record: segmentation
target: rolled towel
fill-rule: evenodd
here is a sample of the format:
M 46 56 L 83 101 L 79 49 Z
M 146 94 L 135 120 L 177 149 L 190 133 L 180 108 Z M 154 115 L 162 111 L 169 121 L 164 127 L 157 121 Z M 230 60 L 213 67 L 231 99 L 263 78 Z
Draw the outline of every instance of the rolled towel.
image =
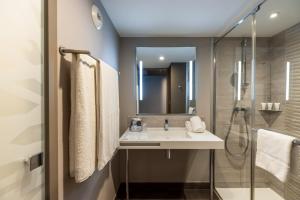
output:
M 199 116 L 194 116 L 190 118 L 191 125 L 193 133 L 194 132 L 205 132 L 206 128 L 205 122 L 203 122 Z
M 188 132 L 192 132 L 192 128 L 191 123 L 190 121 L 186 121 L 185 124 L 185 126 Z

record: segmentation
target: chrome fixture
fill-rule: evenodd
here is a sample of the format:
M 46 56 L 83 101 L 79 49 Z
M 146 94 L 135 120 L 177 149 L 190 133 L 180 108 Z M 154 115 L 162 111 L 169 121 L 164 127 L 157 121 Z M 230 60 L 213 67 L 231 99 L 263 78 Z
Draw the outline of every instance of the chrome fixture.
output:
M 225 150 L 230 156 L 235 157 L 241 157 L 246 156 L 247 151 L 249 147 L 250 139 L 250 135 L 248 126 L 249 120 L 248 120 L 250 108 L 244 107 L 240 107 L 236 105 L 237 103 L 237 101 L 236 101 L 231 115 L 229 127 L 225 137 Z M 230 150 L 229 145 L 229 138 L 231 134 L 233 134 L 231 129 L 237 116 L 240 112 L 243 112 L 243 119 L 245 124 L 246 132 L 246 138 L 242 135 L 240 135 L 239 140 L 239 146 L 243 149 L 241 153 L 234 153 Z
M 168 119 L 165 119 L 164 126 L 164 130 L 167 131 L 168 131 Z
M 69 49 L 68 49 L 64 47 L 59 47 L 59 52 L 61 56 L 64 56 L 69 53 L 74 54 L 84 54 L 89 56 L 97 61 L 99 61 L 99 59 L 91 55 L 90 51 L 86 50 Z
M 246 54 L 247 42 L 248 42 L 246 38 L 244 38 L 241 43 L 241 59 L 242 69 L 241 67 L 243 77 L 242 78 L 242 89 L 246 89 L 250 84 L 247 81 L 247 63 Z
M 171 150 L 169 149 L 166 150 L 166 155 L 167 159 L 169 159 L 170 161 L 171 157 Z
M 62 57 L 66 56 L 66 54 L 82 54 L 87 55 L 98 62 L 100 62 L 100 60 L 96 57 L 92 55 L 90 51 L 86 50 L 70 49 L 60 46 L 58 50 L 59 50 L 59 52 Z M 120 73 L 118 70 L 118 74 L 120 75 Z

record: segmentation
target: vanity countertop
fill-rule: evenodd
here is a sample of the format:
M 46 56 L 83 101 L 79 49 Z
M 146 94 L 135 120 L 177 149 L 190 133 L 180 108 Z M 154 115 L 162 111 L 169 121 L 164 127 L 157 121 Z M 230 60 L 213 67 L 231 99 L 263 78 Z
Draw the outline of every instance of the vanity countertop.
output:
M 147 128 L 141 132 L 132 132 L 128 130 L 123 134 L 119 140 L 120 142 L 120 149 L 224 149 L 224 141 L 220 138 L 208 131 L 206 131 L 203 133 L 195 133 L 189 132 L 183 127 L 172 127 L 166 132 L 163 128 Z

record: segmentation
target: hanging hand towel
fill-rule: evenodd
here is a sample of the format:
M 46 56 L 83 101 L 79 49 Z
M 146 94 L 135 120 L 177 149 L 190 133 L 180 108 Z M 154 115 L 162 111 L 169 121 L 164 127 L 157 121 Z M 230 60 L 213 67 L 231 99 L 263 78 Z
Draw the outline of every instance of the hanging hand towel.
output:
M 257 135 L 257 143 L 256 164 L 257 166 L 269 172 L 279 179 L 280 181 L 285 182 L 290 166 L 290 158 L 291 152 L 292 142 L 295 138 L 290 136 L 271 131 L 266 130 L 262 129 L 259 129 Z
M 94 173 L 96 164 L 96 97 L 95 82 L 97 61 L 86 55 L 77 55 L 73 54 L 71 70 L 71 116 L 70 120 L 69 143 L 70 173 L 71 177 L 75 177 L 75 182 L 78 183 L 84 181 Z
M 118 72 L 110 66 L 104 62 L 100 60 L 100 65 L 97 75 L 99 86 L 97 87 L 99 92 L 97 96 L 99 97 L 97 102 L 99 103 L 98 110 L 97 118 L 98 120 L 97 124 L 100 126 L 97 135 L 97 154 L 98 170 L 102 170 L 109 161 L 110 161 L 119 145 L 119 100 L 118 77 Z

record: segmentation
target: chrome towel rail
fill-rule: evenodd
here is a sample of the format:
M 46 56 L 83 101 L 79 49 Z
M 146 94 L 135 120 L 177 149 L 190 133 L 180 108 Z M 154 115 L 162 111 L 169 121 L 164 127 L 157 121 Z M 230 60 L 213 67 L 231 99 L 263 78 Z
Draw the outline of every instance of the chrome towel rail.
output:
M 61 56 L 65 56 L 67 53 L 78 54 L 85 54 L 89 56 L 97 61 L 99 61 L 99 59 L 91 55 L 90 51 L 86 50 L 80 50 L 72 49 L 68 49 L 64 47 L 59 47 L 59 54 L 60 52 Z
M 68 49 L 64 47 L 59 47 L 59 52 L 61 56 L 64 56 L 68 53 L 75 54 L 84 54 L 89 56 L 99 62 L 101 61 L 97 58 L 91 55 L 90 51 L 86 50 L 69 49 Z M 117 70 L 117 71 L 120 76 L 120 71 Z
M 295 139 L 294 141 L 293 139 L 293 144 L 296 145 L 300 145 L 300 140 L 299 139 Z

